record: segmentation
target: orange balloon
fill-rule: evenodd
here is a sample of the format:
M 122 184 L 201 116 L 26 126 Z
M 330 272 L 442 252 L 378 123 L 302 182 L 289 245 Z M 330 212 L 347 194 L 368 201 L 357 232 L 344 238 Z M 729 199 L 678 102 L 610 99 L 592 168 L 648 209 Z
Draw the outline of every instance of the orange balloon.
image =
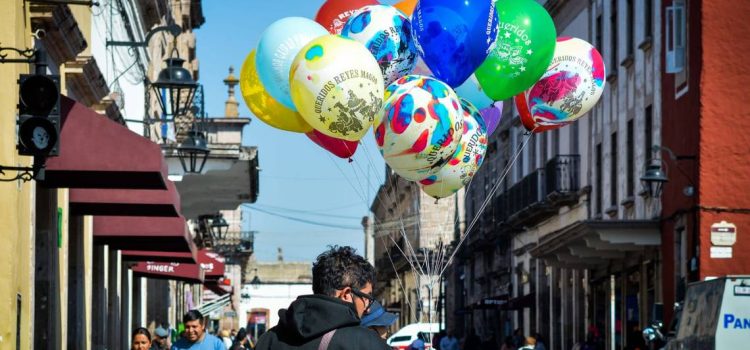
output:
M 393 5 L 393 6 L 402 11 L 405 15 L 410 16 L 411 16 L 418 1 L 419 0 L 405 0 Z

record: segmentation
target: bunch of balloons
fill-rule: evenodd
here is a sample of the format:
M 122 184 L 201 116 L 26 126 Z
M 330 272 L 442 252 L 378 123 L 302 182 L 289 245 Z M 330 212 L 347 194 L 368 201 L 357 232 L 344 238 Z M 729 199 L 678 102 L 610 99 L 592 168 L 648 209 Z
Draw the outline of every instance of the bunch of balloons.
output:
M 241 71 L 240 85 L 246 104 L 260 120 L 278 129 L 305 134 L 312 141 L 340 158 L 352 158 L 359 143 L 372 125 L 376 142 L 387 164 L 400 176 L 419 183 L 427 194 L 439 198 L 450 196 L 468 183 L 481 166 L 490 136 L 500 122 L 504 100 L 513 97 L 524 127 L 534 132 L 541 132 L 573 123 L 596 104 L 604 87 L 604 67 L 600 54 L 587 42 L 574 38 L 558 38 L 552 18 L 536 0 L 404 0 L 390 7 L 375 0 L 328 0 L 321 7 L 313 20 L 301 17 L 283 18 L 270 25 L 262 34 L 256 49 L 249 52 Z

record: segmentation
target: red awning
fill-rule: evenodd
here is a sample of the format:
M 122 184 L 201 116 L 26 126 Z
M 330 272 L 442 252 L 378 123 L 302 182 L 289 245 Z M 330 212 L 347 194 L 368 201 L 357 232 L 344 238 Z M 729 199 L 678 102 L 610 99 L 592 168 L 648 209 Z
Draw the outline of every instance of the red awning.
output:
M 135 277 L 144 277 L 158 279 L 176 280 L 190 283 L 204 283 L 204 271 L 196 264 L 169 263 L 161 262 L 154 262 L 149 261 L 145 262 L 140 262 L 131 267 Z
M 94 243 L 99 245 L 106 244 L 115 249 L 122 250 L 156 251 L 173 252 L 190 252 L 194 247 L 191 236 L 188 230 L 184 217 L 163 217 L 121 216 L 94 216 L 93 223 Z
M 175 185 L 172 181 L 166 180 L 167 190 L 103 189 L 70 189 L 70 210 L 72 215 L 100 215 L 123 216 L 151 216 L 176 217 L 180 215 L 180 197 Z
M 61 96 L 60 106 L 62 123 L 59 140 L 60 156 L 47 158 L 44 173 L 44 179 L 37 182 L 46 187 L 85 188 L 166 189 L 166 175 L 163 171 L 166 165 L 159 145 L 131 131 L 126 127 L 108 119 L 85 106 L 65 96 Z
M 206 280 L 205 284 L 204 282 L 204 287 L 214 293 L 218 296 L 222 296 L 227 294 L 232 293 L 232 286 L 228 286 L 219 284 L 217 281 L 212 281 Z
M 149 251 L 145 251 L 125 250 L 121 252 L 122 260 L 138 262 L 141 261 L 166 262 L 170 262 L 190 264 L 196 264 L 197 260 L 194 253 L 188 252 L 171 252 Z
M 202 268 L 205 272 L 205 278 L 208 280 L 217 280 L 224 277 L 225 269 L 225 259 L 218 254 L 212 251 L 206 249 L 198 250 L 197 259 Z

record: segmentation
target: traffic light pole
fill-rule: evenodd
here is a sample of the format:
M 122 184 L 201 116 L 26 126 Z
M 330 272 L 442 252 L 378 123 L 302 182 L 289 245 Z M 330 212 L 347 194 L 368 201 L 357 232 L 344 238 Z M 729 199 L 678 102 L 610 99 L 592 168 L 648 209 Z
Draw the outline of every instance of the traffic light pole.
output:
M 14 48 L 4 48 L 0 47 L 0 63 L 33 63 L 35 66 L 35 73 L 45 75 L 47 68 L 46 53 L 43 48 L 21 50 Z M 28 167 L 6 166 L 0 165 L 0 175 L 6 175 L 5 171 L 16 171 L 16 176 L 9 178 L 0 178 L 0 182 L 10 182 L 20 180 L 27 183 L 33 179 L 40 180 L 44 180 L 44 170 L 46 157 L 38 155 L 34 157 L 33 167 Z M 11 59 L 7 58 L 7 51 L 12 51 L 25 58 L 19 58 Z

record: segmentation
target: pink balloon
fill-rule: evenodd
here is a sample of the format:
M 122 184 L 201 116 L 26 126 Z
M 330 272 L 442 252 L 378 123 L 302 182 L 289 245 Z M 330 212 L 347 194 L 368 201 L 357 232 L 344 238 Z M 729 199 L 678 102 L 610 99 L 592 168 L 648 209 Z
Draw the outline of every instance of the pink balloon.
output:
M 312 131 L 305 133 L 306 136 L 319 146 L 340 158 L 351 158 L 356 151 L 358 146 L 358 142 L 339 139 L 323 134 L 313 129 Z

